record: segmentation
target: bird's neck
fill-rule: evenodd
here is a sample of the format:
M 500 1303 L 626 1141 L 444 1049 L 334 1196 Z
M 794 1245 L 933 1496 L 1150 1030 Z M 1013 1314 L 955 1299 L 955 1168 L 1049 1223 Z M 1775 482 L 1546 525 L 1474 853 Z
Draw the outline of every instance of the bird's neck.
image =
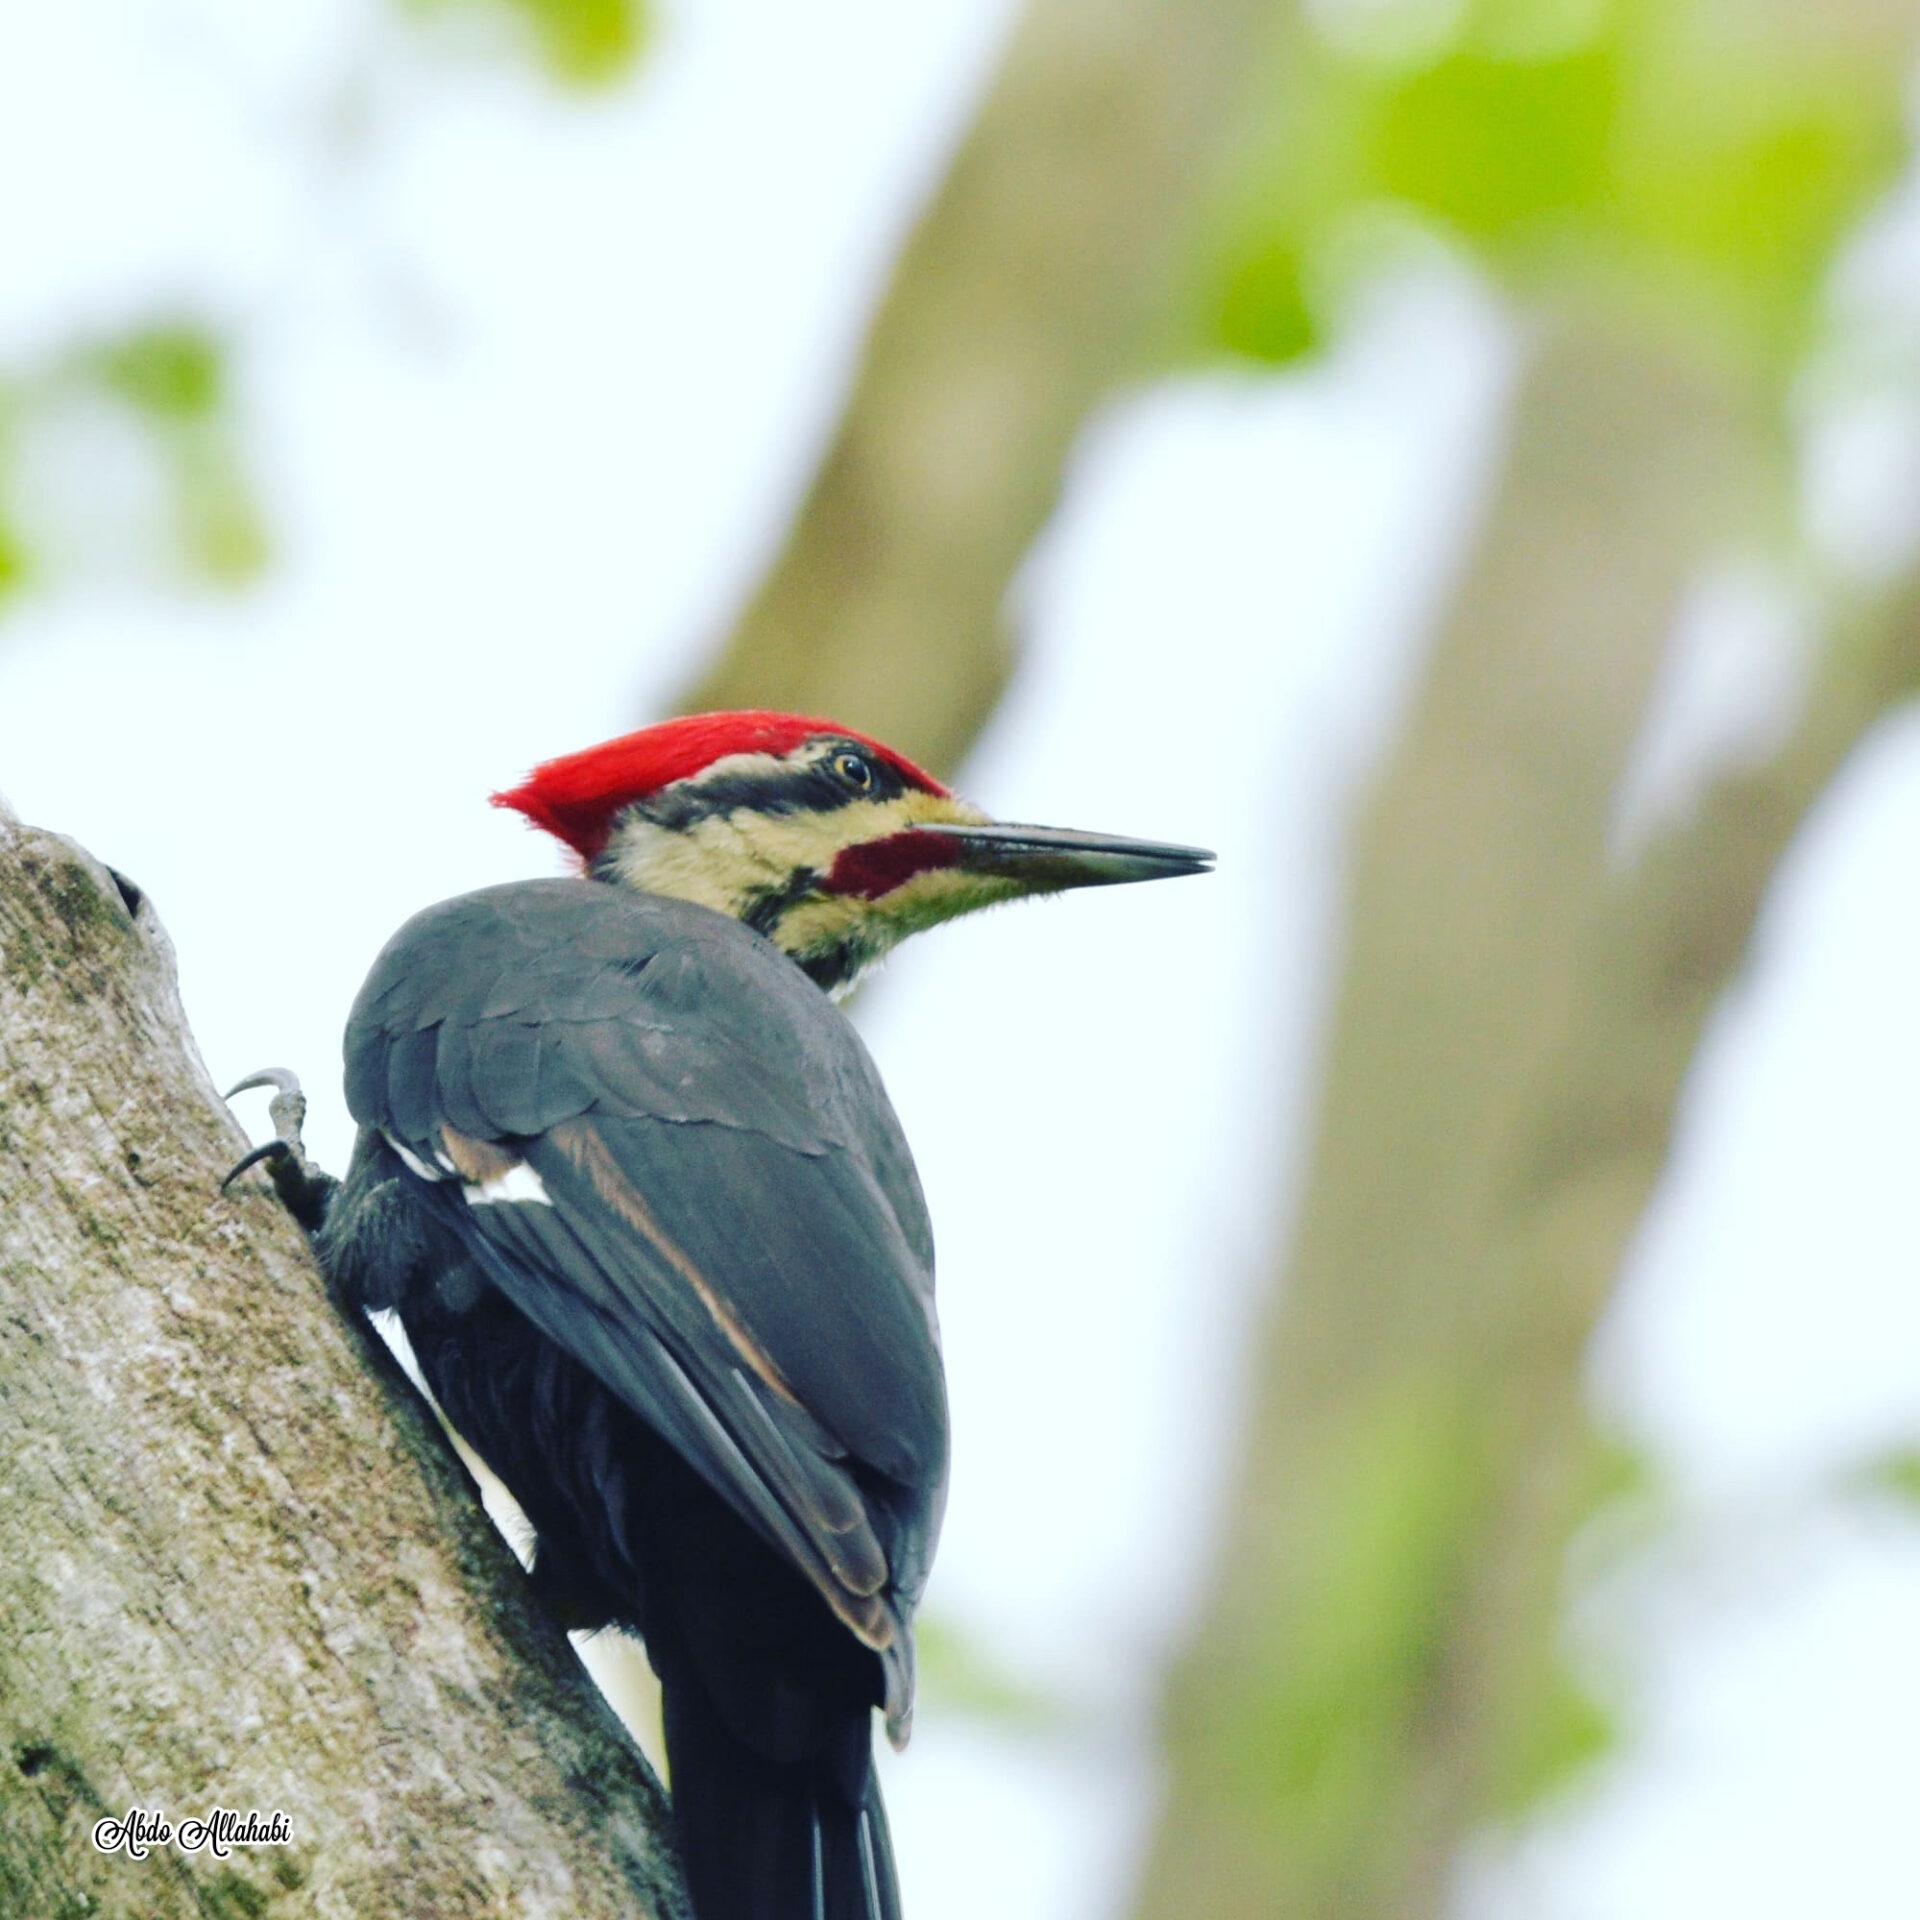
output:
M 689 902 L 738 919 L 781 949 L 824 990 L 838 997 L 850 990 L 861 974 L 878 961 L 898 937 L 866 901 L 825 892 L 820 867 L 782 865 L 765 834 L 748 835 L 723 815 L 688 828 L 668 829 L 639 816 L 621 824 L 589 871 L 592 878 L 627 889 Z

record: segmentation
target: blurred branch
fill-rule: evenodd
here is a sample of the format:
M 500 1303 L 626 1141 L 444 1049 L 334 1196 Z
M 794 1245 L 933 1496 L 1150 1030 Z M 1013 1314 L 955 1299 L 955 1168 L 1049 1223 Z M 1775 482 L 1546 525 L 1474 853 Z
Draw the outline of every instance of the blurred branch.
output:
M 1597 1452 L 1585 1409 L 1581 1367 L 1591 1331 L 1663 1162 L 1679 1090 L 1708 1014 L 1740 961 L 1772 869 L 1801 819 L 1863 728 L 1920 682 L 1920 607 L 1906 605 L 1841 638 L 1791 747 L 1759 772 L 1730 781 L 1632 872 L 1609 861 L 1609 811 L 1684 584 L 1751 481 L 1782 456 L 1698 368 L 1626 333 L 1587 326 L 1550 332 L 1518 403 L 1510 462 L 1494 509 L 1445 622 L 1423 699 L 1358 837 L 1347 965 L 1298 1241 L 1265 1340 L 1219 1586 L 1167 1700 L 1171 1792 L 1138 1912 L 1143 1916 L 1369 1920 L 1441 1913 L 1457 1844 L 1508 1792 L 1552 1688 L 1564 1543 L 1591 1501 Z
M 0 1590 L 0 1913 L 136 1919 L 265 1913 L 683 1915 L 662 1793 L 529 1589 L 424 1408 L 363 1321 L 337 1314 L 297 1232 L 261 1184 L 222 1197 L 219 1178 L 247 1143 L 209 1085 L 177 1000 L 170 945 L 149 900 L 66 841 L 22 827 L 0 808 Z M 142 1860 L 95 1849 L 94 1823 L 136 1807 L 178 1822 L 218 1806 L 288 1814 L 292 1844 L 215 1856 L 159 1844 Z
M 688 708 L 764 705 L 825 713 L 871 730 L 936 768 L 952 768 L 993 709 L 1012 665 L 1002 611 L 1010 580 L 1055 502 L 1072 444 L 1090 410 L 1126 374 L 1165 298 L 1190 223 L 1213 179 L 1242 85 L 1266 48 L 1275 10 L 1267 0 L 1037 0 L 1012 45 L 995 89 L 905 252 L 875 323 L 845 416 L 785 549 L 718 659 L 684 698 Z

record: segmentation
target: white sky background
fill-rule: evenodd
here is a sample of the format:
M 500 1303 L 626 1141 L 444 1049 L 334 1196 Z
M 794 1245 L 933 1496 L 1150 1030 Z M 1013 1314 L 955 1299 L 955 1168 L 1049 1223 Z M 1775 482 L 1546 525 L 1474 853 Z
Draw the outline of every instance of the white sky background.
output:
M 370 956 L 427 900 L 557 863 L 483 796 L 539 758 L 624 730 L 678 684 L 772 547 L 840 397 L 879 273 L 986 77 L 1010 0 L 829 0 L 810 8 L 682 0 L 637 79 L 602 99 L 561 98 L 513 65 L 429 55 L 370 0 L 95 0 L 0 13 L 0 361 L 181 308 L 236 328 L 244 430 L 278 546 L 271 574 L 240 598 L 156 591 L 138 553 L 153 491 L 138 448 L 107 416 L 28 435 L 24 506 L 92 582 L 15 604 L 0 623 L 0 786 L 28 819 L 72 834 L 151 891 L 179 947 L 185 996 L 216 1081 L 277 1061 L 306 1075 L 320 1157 L 345 1160 L 337 1036 Z M 997 813 L 1216 845 L 1218 876 L 984 917 L 909 948 L 860 1008 L 920 1161 L 936 1218 L 957 1435 L 954 1497 L 931 1603 L 1076 1709 L 1070 1732 L 1040 1744 L 928 1710 L 887 1782 L 913 1920 L 1097 1920 L 1119 1913 L 1154 1787 L 1146 1730 L 1154 1670 L 1202 1579 L 1238 1366 L 1310 1095 L 1316 1015 L 1336 943 L 1341 835 L 1416 669 L 1422 621 L 1486 476 L 1516 341 L 1476 290 L 1440 272 L 1377 307 L 1331 364 L 1290 380 L 1189 380 L 1115 409 L 1088 436 L 1065 507 L 1021 583 L 1027 663 L 965 781 Z M 1913 1175 L 1920 1062 L 1920 722 L 1889 724 L 1822 808 L 1777 886 L 1750 974 L 1724 1008 L 1690 1088 L 1675 1165 L 1643 1234 L 1598 1369 L 1605 1401 L 1656 1447 L 1690 1525 L 1607 1581 L 1580 1619 L 1583 1645 L 1627 1682 L 1640 1737 L 1590 1793 L 1462 1878 L 1462 1913 L 1511 1920 L 1911 1916 L 1920 1906 L 1910 1795 L 1920 1774 L 1920 1526 L 1889 1512 L 1821 1504 L 1822 1486 L 1875 1448 L 1920 1434 L 1920 1192 Z M 1794 683 L 1792 598 L 1737 562 L 1704 583 L 1620 817 L 1626 844 L 1685 801 L 1699 753 L 1767 732 Z M 1831 404 L 1809 436 L 1810 518 L 1830 557 L 1868 571 L 1912 533 L 1913 447 L 1888 409 Z M 1920 264 L 1915 220 L 1893 221 L 1863 297 L 1911 334 Z

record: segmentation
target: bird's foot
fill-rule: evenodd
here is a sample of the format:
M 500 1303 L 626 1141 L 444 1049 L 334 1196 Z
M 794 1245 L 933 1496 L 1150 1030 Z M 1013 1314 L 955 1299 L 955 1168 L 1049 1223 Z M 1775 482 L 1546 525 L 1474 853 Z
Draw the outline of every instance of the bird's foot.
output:
M 223 1192 L 245 1171 L 264 1162 L 279 1198 L 297 1223 L 310 1234 L 320 1231 L 339 1181 L 307 1159 L 302 1134 L 307 1102 L 296 1075 L 287 1069 L 273 1068 L 256 1072 L 236 1084 L 224 1097 L 229 1101 L 241 1092 L 265 1086 L 277 1089 L 268 1109 L 276 1137 L 248 1152 L 227 1174 L 220 1185 Z

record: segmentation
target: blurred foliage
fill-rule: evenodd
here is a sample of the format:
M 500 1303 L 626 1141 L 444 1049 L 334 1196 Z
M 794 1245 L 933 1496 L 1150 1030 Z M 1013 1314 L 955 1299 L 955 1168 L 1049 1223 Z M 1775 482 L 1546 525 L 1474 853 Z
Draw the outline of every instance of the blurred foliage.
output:
M 0 607 L 30 581 L 56 581 L 67 573 L 120 564 L 126 547 L 139 548 L 141 561 L 179 562 L 191 579 L 226 587 L 256 578 L 272 556 L 268 529 L 247 470 L 230 390 L 228 344 L 213 330 L 190 320 L 150 319 L 117 337 L 69 346 L 41 364 L 0 370 Z M 71 517 L 99 523 L 59 527 L 52 540 L 34 518 L 44 503 L 22 497 L 31 484 L 27 445 L 43 450 L 103 398 L 137 425 L 146 455 L 158 469 L 161 526 L 111 526 L 112 506 L 95 515 L 87 504 Z M 558 81 L 580 87 L 607 83 L 629 70 L 647 38 L 645 0 L 394 0 L 399 9 L 417 18 L 490 17 L 519 31 L 542 66 Z
M 1578 1780 L 1618 1745 L 1621 1728 L 1616 1708 L 1583 1675 L 1563 1663 L 1553 1667 L 1521 1702 L 1524 1711 L 1512 1730 L 1502 1770 L 1491 1783 L 1490 1804 L 1495 1816 L 1515 1821 Z
M 1711 334 L 1722 351 L 1780 369 L 1807 343 L 1815 291 L 1837 239 L 1902 160 L 1902 69 L 1864 39 L 1800 30 L 1767 6 L 1688 0 L 1322 0 L 1290 43 L 1276 106 L 1208 234 L 1202 328 L 1216 347 L 1277 363 L 1309 351 L 1324 335 L 1354 270 L 1407 229 L 1452 240 L 1525 293 L 1570 283 Z
M 224 386 L 220 344 L 205 330 L 185 324 L 154 325 L 95 350 L 89 360 L 104 385 L 134 406 L 161 418 L 184 420 L 209 418 L 221 405 Z
M 1403 1383 L 1371 1404 L 1355 1405 L 1333 1438 L 1303 1533 L 1304 1547 L 1275 1576 L 1294 1587 L 1294 1604 L 1274 1611 L 1256 1672 L 1238 1671 L 1230 1694 L 1208 1698 L 1213 1788 L 1240 1805 L 1253 1828 L 1283 1827 L 1296 1857 L 1346 1846 L 1403 1766 L 1405 1718 L 1435 1672 L 1476 1534 L 1470 1518 L 1488 1496 L 1486 1447 L 1472 1410 L 1438 1381 Z M 1303 1859 L 1303 1879 L 1317 1877 Z
M 180 549 L 190 569 L 202 579 L 220 586 L 242 586 L 262 572 L 272 555 L 268 531 L 235 444 L 225 431 L 183 434 L 170 449 L 175 484 L 176 526 Z
M 80 357 L 80 370 L 93 372 L 104 390 L 119 397 L 150 422 L 157 449 L 169 469 L 177 544 L 191 571 L 220 585 L 241 585 L 262 570 L 269 556 L 268 534 L 243 468 L 227 414 L 226 356 L 221 342 L 203 327 L 175 322 L 147 326 Z
M 38 551 L 17 492 L 23 442 L 54 439 L 73 428 L 75 417 L 104 401 L 134 427 L 142 455 L 155 469 L 162 522 L 138 543 L 182 564 L 191 579 L 220 586 L 241 586 L 258 575 L 270 556 L 269 534 L 244 462 L 231 402 L 227 346 L 213 331 L 195 323 L 172 319 L 144 324 L 116 337 L 83 344 L 0 381 L 0 600 L 27 580 L 59 575 L 60 566 Z M 87 553 L 124 535 L 124 528 L 101 535 L 81 533 L 75 544 Z
M 616 80 L 632 66 L 646 40 L 647 12 L 640 0 L 399 0 L 405 10 L 422 17 L 475 12 L 507 17 L 529 34 L 543 64 L 556 79 L 574 86 L 594 86 Z
M 1074 1718 L 1071 1705 L 1010 1672 L 988 1647 L 949 1618 L 923 1614 L 916 1624 L 916 1646 L 920 1681 L 925 1700 L 943 1711 L 989 1721 L 1005 1729 L 1030 1733 L 1059 1731 Z
M 1561 1645 L 1549 1650 L 1546 1669 L 1519 1695 L 1503 1738 L 1496 1746 L 1487 1803 L 1496 1818 L 1515 1822 L 1576 1782 L 1619 1745 L 1623 1720 L 1616 1698 Z M 1622 1438 L 1588 1428 L 1583 1488 L 1570 1516 L 1577 1533 L 1574 1560 L 1580 1560 L 1579 1544 L 1612 1527 L 1612 1551 L 1644 1544 L 1650 1519 L 1658 1510 L 1658 1475 L 1648 1452 Z M 1635 1524 L 1621 1528 L 1613 1524 L 1629 1517 Z
M 15 402 L 11 384 L 0 378 L 0 608 L 4 606 L 21 585 L 27 574 L 27 558 L 24 546 L 12 525 L 11 443 Z
M 1394 1904 L 1390 1877 L 1397 1827 L 1417 1829 L 1425 1755 L 1450 1771 L 1485 1768 L 1473 1799 L 1494 1830 L 1518 1828 L 1623 1748 L 1633 1732 L 1620 1681 L 1560 1632 L 1536 1647 L 1507 1612 L 1486 1609 L 1485 1556 L 1500 1549 L 1485 1523 L 1489 1504 L 1511 1496 L 1501 1483 L 1513 1436 L 1494 1401 L 1441 1374 L 1410 1374 L 1367 1399 L 1350 1399 L 1315 1447 L 1312 1510 L 1285 1560 L 1267 1564 L 1243 1599 L 1259 1610 L 1260 1659 L 1208 1677 L 1202 1694 L 1175 1707 L 1204 1719 L 1206 1790 L 1215 1805 L 1239 1802 L 1238 1841 L 1284 1853 L 1286 1866 L 1269 1881 L 1228 1845 L 1218 1879 L 1183 1889 L 1210 1912 L 1249 1913 L 1247 1885 L 1294 1896 L 1272 1911 L 1331 1915 L 1430 1910 Z M 1557 1581 L 1579 1592 L 1640 1554 L 1677 1521 L 1654 1458 L 1641 1446 L 1587 1426 L 1567 1517 L 1572 1547 Z M 1847 1476 L 1845 1491 L 1920 1511 L 1920 1444 L 1878 1455 Z M 1460 1692 L 1459 1642 L 1500 1638 L 1514 1662 L 1497 1688 Z
M 1275 1579 L 1292 1588 L 1292 1604 L 1273 1609 L 1270 1656 L 1252 1678 L 1239 1669 L 1231 1692 L 1208 1697 L 1213 1788 L 1241 1800 L 1249 1825 L 1285 1834 L 1298 1880 L 1309 1885 L 1338 1869 L 1302 1862 L 1302 1854 L 1344 1852 L 1391 1804 L 1420 1742 L 1413 1729 L 1436 1728 L 1460 1710 L 1446 1701 L 1449 1643 L 1459 1635 L 1485 1533 L 1479 1519 L 1500 1496 L 1505 1437 L 1483 1402 L 1438 1376 L 1404 1380 L 1343 1419 L 1316 1496 L 1311 1526 Z M 1506 1706 L 1482 1702 L 1502 1723 L 1489 1743 L 1488 1812 L 1513 1820 L 1573 1781 L 1614 1746 L 1619 1722 L 1613 1705 L 1555 1644 Z M 1644 1499 L 1652 1480 L 1644 1457 L 1614 1441 L 1592 1440 L 1575 1525 Z
M 1870 1462 L 1849 1477 L 1850 1488 L 1865 1494 L 1891 1498 L 1903 1505 L 1920 1510 L 1920 1444 L 1893 1450 Z

